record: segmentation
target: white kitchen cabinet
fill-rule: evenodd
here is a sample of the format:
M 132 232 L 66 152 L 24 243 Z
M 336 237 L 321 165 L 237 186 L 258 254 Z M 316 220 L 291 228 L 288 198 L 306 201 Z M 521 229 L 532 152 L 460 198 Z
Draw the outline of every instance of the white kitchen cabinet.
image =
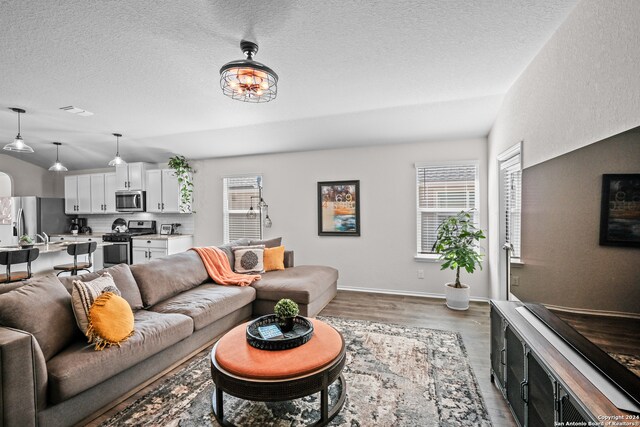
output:
M 130 163 L 118 165 L 116 167 L 116 190 L 146 190 L 146 183 L 145 183 L 147 164 L 139 162 L 137 163 Z
M 177 235 L 161 236 L 156 235 L 152 236 L 142 236 L 134 237 L 132 241 L 132 245 L 133 258 L 132 263 L 135 264 L 148 262 L 154 259 L 188 250 L 193 246 L 193 236 L 189 235 Z
M 116 173 L 109 173 L 107 174 L 94 174 L 90 175 L 91 183 L 91 213 L 115 213 L 115 193 Z
M 172 169 L 157 169 L 147 171 L 147 211 L 159 213 L 184 213 L 181 209 L 181 202 L 180 185 L 177 177 Z
M 147 171 L 147 191 L 146 195 L 147 199 L 147 212 L 163 212 L 162 205 L 163 200 L 162 199 L 163 194 L 162 191 L 162 170 L 158 169 Z
M 64 181 L 65 195 L 65 213 L 70 214 L 82 214 L 91 213 L 91 180 L 90 175 L 79 175 L 75 176 L 66 176 Z

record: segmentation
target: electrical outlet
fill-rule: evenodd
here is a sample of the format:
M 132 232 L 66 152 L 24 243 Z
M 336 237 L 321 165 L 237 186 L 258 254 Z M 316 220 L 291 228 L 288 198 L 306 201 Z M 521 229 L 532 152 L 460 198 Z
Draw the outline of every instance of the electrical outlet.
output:
M 424 270 L 422 269 L 418 269 L 417 272 L 417 278 L 420 279 L 424 279 Z
M 512 274 L 511 279 L 511 286 L 519 286 L 519 276 L 513 276 Z

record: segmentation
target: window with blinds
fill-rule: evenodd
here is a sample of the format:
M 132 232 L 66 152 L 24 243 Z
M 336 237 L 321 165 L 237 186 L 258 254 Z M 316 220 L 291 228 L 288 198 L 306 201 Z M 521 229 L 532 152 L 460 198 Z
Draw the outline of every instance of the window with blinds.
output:
M 261 222 L 259 214 L 254 219 L 247 218 L 247 213 L 251 205 L 252 197 L 254 197 L 254 209 L 256 209 L 259 193 L 257 181 L 258 175 L 253 176 L 229 177 L 223 179 L 223 195 L 224 237 L 225 243 L 234 240 L 242 238 L 260 239 L 261 233 Z
M 433 247 L 436 237 L 436 231 L 441 222 L 448 217 L 461 211 L 475 208 L 474 215 L 474 221 L 478 224 L 478 164 L 459 164 L 457 165 L 442 165 L 416 166 L 417 187 L 417 251 L 418 255 L 434 254 Z
M 502 203 L 504 226 L 504 241 L 512 244 L 513 248 L 511 258 L 520 259 L 521 255 L 521 197 L 522 179 L 520 155 L 518 154 L 500 164 L 503 190 L 502 195 L 503 198 Z

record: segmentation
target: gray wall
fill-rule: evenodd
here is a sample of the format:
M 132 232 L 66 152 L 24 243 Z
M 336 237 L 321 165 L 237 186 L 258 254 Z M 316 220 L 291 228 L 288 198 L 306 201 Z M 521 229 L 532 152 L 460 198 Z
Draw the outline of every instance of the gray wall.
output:
M 512 293 L 520 299 L 565 307 L 614 312 L 640 313 L 640 248 L 600 246 L 599 241 L 602 177 L 603 173 L 640 173 L 640 127 L 523 170 L 522 231 L 522 267 L 512 269 L 512 276 L 518 276 L 520 285 L 512 288 Z
M 603 1 L 599 0 L 582 0 L 574 9 L 506 94 L 503 104 L 489 136 L 489 234 L 492 244 L 489 249 L 492 298 L 504 297 L 499 286 L 499 253 L 502 242 L 498 235 L 499 204 L 497 155 L 518 142 L 523 141 L 523 165 L 528 167 L 633 128 L 640 125 L 640 80 L 637 73 L 640 68 L 640 32 L 637 25 L 640 20 L 640 1 L 634 0 Z
M 63 175 L 55 172 L 49 172 L 48 170 L 8 155 L 0 154 L 0 172 L 3 172 L 11 178 L 12 184 L 12 196 L 30 196 L 53 197 L 64 197 L 64 182 Z
M 339 287 L 423 295 L 443 295 L 445 283 L 456 278 L 452 270 L 441 271 L 439 262 L 415 262 L 416 248 L 416 162 L 449 162 L 457 160 L 478 160 L 480 167 L 480 219 L 482 228 L 486 229 L 487 214 L 486 191 L 486 138 L 457 141 L 442 141 L 357 148 L 213 159 L 192 162 L 197 172 L 194 176 L 195 194 L 195 244 L 199 246 L 219 244 L 223 241 L 222 195 L 224 176 L 259 173 L 264 177 L 264 197 L 269 206 L 269 212 L 274 228 L 267 229 L 266 238 L 282 236 L 285 248 L 295 250 L 296 264 L 316 264 L 333 266 L 340 270 Z M 361 203 L 361 237 L 318 237 L 317 232 L 317 181 L 360 179 Z M 461 272 L 462 280 L 470 285 L 472 297 L 487 297 L 489 288 L 487 272 L 477 270 L 472 276 Z M 418 279 L 417 273 L 419 269 L 424 271 L 425 279 Z

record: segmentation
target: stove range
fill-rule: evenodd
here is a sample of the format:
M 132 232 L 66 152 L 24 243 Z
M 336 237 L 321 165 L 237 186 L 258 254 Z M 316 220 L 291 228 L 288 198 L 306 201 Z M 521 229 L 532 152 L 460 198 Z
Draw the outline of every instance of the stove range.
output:
M 156 234 L 156 221 L 152 220 L 148 220 L 140 221 L 130 220 L 127 227 L 127 231 L 114 232 L 103 234 L 102 241 L 116 243 L 113 245 L 104 247 L 104 266 L 107 267 L 123 263 L 132 264 L 132 238 L 135 236 Z M 116 228 L 117 222 L 114 222 L 112 229 Z

